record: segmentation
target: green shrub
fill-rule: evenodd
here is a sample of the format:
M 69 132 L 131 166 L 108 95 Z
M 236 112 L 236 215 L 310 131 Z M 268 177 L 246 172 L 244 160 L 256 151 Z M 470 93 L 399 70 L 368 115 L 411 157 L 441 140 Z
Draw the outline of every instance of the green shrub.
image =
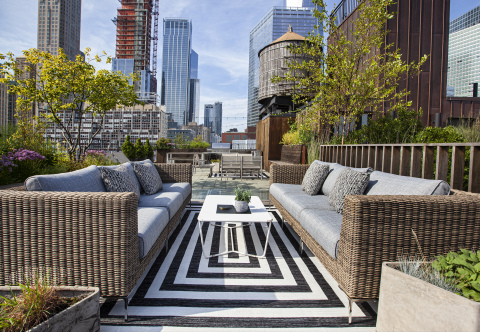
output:
M 138 138 L 134 146 L 135 156 L 136 159 L 140 159 L 145 157 L 144 154 L 144 146 L 142 143 L 140 138 Z
M 147 158 L 149 158 L 153 157 L 154 154 L 153 149 L 150 143 L 148 138 L 147 137 L 144 147 L 144 156 Z
M 159 138 L 155 143 L 155 149 L 160 150 L 167 150 L 172 148 L 173 146 L 173 144 L 170 139 L 164 138 Z
M 426 127 L 415 136 L 413 143 L 461 143 L 465 142 L 464 137 L 452 126 L 448 126 L 443 128 L 431 127 Z
M 412 142 L 416 134 L 424 127 L 419 119 L 422 115 L 422 110 L 417 111 L 405 108 L 397 109 L 396 117 L 394 118 L 391 113 L 369 121 L 368 125 L 358 130 L 350 132 L 344 140 L 344 144 L 389 144 L 408 143 Z M 335 136 L 327 143 L 330 144 L 336 145 L 342 143 L 342 136 Z
M 459 252 L 450 252 L 445 256 L 438 256 L 431 266 L 438 271 L 454 283 L 455 283 L 459 290 L 459 294 L 476 302 L 480 302 L 480 251 L 474 252 L 464 249 Z
M 127 135 L 125 142 L 122 145 L 122 151 L 128 159 L 134 159 L 136 154 L 135 151 L 134 145 L 131 143 L 130 139 L 130 135 Z

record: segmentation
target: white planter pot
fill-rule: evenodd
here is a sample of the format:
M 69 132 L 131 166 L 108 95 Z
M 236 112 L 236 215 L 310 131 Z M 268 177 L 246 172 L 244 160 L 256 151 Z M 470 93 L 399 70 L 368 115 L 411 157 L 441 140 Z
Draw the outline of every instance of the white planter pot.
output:
M 381 276 L 377 324 L 376 331 L 466 331 L 480 331 L 480 303 L 471 300 L 433 285 L 424 281 L 406 274 L 394 268 L 399 263 L 383 263 Z
M 247 211 L 248 209 L 248 203 L 244 201 L 239 201 L 235 200 L 234 206 L 237 213 L 243 213 Z
M 73 287 L 63 286 L 58 288 L 61 297 L 75 297 L 87 294 L 89 295 L 70 307 L 64 310 L 38 325 L 29 330 L 29 332 L 59 332 L 82 331 L 95 332 L 100 330 L 99 294 L 100 294 L 99 288 L 95 287 Z M 16 294 L 21 293 L 21 288 L 17 286 L 0 286 L 0 295 L 6 297 L 10 296 L 12 291 Z

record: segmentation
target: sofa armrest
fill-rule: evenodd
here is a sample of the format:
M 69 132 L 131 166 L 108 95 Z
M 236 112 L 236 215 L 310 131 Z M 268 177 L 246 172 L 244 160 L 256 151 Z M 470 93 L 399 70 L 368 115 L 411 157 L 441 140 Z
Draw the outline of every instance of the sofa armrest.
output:
M 162 182 L 167 183 L 190 183 L 192 186 L 192 164 L 186 163 L 171 164 L 161 163 L 155 163 L 156 168 L 160 175 Z
M 382 261 L 397 261 L 400 256 L 419 256 L 423 253 L 424 257 L 428 259 L 452 250 L 456 251 L 462 248 L 471 249 L 478 249 L 480 244 L 480 195 L 418 196 L 399 196 L 389 195 L 375 196 L 362 195 L 358 196 L 346 196 L 344 203 L 344 208 L 337 260 L 344 274 L 350 276 L 339 282 L 347 294 L 356 294 L 356 297 L 377 298 L 379 286 Z
M 270 167 L 270 185 L 273 183 L 296 184 L 301 184 L 304 176 L 306 172 L 310 165 L 284 165 L 272 164 Z
M 143 271 L 139 268 L 138 244 L 137 197 L 134 193 L 86 192 L 23 192 L 6 190 L 0 192 L 1 215 L 0 238 L 0 256 L 3 263 L 0 272 L 0 285 L 13 284 L 23 279 L 25 273 L 37 270 L 46 271 L 58 277 L 63 284 L 70 285 L 96 286 L 100 288 L 103 295 L 118 296 L 125 296 L 131 291 Z

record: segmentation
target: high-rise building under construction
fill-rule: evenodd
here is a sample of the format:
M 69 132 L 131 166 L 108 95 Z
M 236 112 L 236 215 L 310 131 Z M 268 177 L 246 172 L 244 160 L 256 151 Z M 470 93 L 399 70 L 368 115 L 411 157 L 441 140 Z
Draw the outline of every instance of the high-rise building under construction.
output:
M 136 93 L 142 101 L 149 103 L 156 103 L 157 81 L 156 77 L 157 65 L 158 25 L 158 16 L 159 0 L 120 0 L 121 8 L 118 8 L 117 17 L 112 21 L 117 25 L 116 40 L 116 52 L 115 57 L 112 62 L 112 71 L 120 71 L 127 75 L 134 73 L 139 76 L 139 80 L 134 83 Z

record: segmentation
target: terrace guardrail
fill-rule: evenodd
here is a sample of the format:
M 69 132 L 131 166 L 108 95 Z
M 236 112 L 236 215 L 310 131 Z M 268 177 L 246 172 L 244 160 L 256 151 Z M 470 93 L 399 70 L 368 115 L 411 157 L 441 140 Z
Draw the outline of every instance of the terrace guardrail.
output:
M 336 145 L 321 145 L 319 159 L 328 162 L 335 162 L 350 167 L 371 167 L 376 170 L 394 174 L 421 178 L 443 180 L 449 183 L 452 189 L 465 190 L 475 193 L 480 193 L 480 143 L 444 143 L 440 144 L 380 144 Z M 469 178 L 464 178 L 467 173 Z
M 331 15 L 335 17 L 335 23 L 337 27 L 352 13 L 361 1 L 357 0 L 344 0 L 339 3 L 339 4 L 334 10 Z

